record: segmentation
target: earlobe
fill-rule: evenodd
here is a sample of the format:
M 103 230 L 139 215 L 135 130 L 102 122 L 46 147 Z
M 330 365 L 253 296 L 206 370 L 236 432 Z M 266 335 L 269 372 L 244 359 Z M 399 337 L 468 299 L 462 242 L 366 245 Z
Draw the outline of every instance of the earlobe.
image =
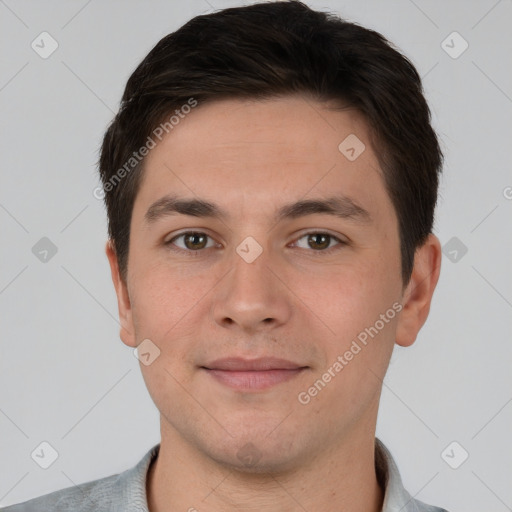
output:
M 439 239 L 431 233 L 424 244 L 416 250 L 412 274 L 409 282 L 404 292 L 402 301 L 403 307 L 397 326 L 396 339 L 397 344 L 405 347 L 413 344 L 419 331 L 427 319 L 433 294 L 439 278 L 442 253 Z
M 110 266 L 112 279 L 116 293 L 118 305 L 119 317 L 121 326 L 120 331 L 120 339 L 127 345 L 133 347 L 137 345 L 134 332 L 131 304 L 127 287 L 121 276 L 119 269 L 118 261 L 112 240 L 108 240 L 106 244 L 105 250 Z

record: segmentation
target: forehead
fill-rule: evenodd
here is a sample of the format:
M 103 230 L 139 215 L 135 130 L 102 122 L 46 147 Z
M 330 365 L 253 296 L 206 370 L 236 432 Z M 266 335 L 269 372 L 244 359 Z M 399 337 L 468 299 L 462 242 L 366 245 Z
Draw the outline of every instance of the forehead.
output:
M 166 151 L 173 150 L 175 162 L 182 162 L 184 156 L 188 161 L 192 158 L 196 161 L 209 162 L 213 159 L 227 161 L 235 155 L 238 159 L 244 155 L 247 164 L 253 163 L 256 165 L 272 158 L 285 158 L 291 163 L 318 163 L 320 158 L 333 164 L 340 155 L 339 144 L 349 135 L 357 136 L 361 141 L 368 142 L 369 135 L 366 122 L 361 114 L 355 108 L 341 107 L 336 110 L 328 109 L 326 104 L 322 104 L 301 96 L 288 96 L 264 100 L 219 100 L 199 106 L 181 120 L 147 158 L 148 164 L 162 156 Z
M 145 158 L 143 178 L 136 203 L 147 205 L 170 193 L 188 197 L 197 196 L 240 208 L 249 200 L 263 207 L 310 195 L 317 197 L 338 193 L 358 199 L 379 214 L 378 209 L 389 205 L 379 164 L 370 142 L 368 126 L 362 115 L 354 109 L 331 110 L 326 105 L 298 96 L 261 100 L 223 100 L 199 105 L 181 120 Z

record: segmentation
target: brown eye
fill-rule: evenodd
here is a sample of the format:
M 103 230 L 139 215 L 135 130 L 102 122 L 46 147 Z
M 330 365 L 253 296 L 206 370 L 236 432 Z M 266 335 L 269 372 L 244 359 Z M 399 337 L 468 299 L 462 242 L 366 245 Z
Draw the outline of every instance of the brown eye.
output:
M 296 243 L 297 246 L 304 249 L 313 249 L 313 252 L 331 252 L 329 250 L 339 248 L 336 246 L 342 246 L 347 244 L 338 238 L 328 233 L 316 232 L 311 232 L 305 234 L 298 239 Z M 330 243 L 334 241 L 336 242 L 334 245 Z M 305 240 L 305 242 L 300 243 L 301 240 Z
M 187 248 L 193 250 L 201 249 L 205 247 L 207 242 L 207 236 L 202 233 L 190 233 L 184 235 L 184 243 Z
M 173 238 L 166 243 L 166 245 L 173 246 L 177 251 L 181 250 L 190 252 L 194 251 L 196 252 L 206 248 L 212 247 L 214 244 L 213 240 L 207 234 L 200 232 L 185 232 Z M 210 239 L 211 241 L 210 245 L 207 245 Z
M 331 238 L 330 235 L 324 234 L 308 234 L 308 243 L 312 248 L 319 249 L 325 249 L 329 247 L 330 242 Z

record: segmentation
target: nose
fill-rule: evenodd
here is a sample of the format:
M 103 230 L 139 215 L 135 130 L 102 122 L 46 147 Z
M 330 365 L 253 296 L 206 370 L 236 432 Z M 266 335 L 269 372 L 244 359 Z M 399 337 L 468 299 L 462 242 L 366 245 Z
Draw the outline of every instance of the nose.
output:
M 286 284 L 286 278 L 284 269 L 279 270 L 276 262 L 272 262 L 269 251 L 265 250 L 252 262 L 248 262 L 234 250 L 232 258 L 232 268 L 216 289 L 213 306 L 213 314 L 215 322 L 224 328 L 241 329 L 248 334 L 253 334 L 259 331 L 269 331 L 288 322 L 292 312 L 292 304 L 293 296 Z

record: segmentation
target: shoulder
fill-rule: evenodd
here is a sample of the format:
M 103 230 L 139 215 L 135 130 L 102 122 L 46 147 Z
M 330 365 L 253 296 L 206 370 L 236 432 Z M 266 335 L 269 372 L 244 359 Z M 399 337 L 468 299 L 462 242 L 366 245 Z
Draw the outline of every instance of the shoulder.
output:
M 446 509 L 437 507 L 435 506 L 429 505 L 421 501 L 414 499 L 412 500 L 416 508 L 415 507 L 415 512 L 448 512 Z
M 53 492 L 49 494 L 35 498 L 20 504 L 14 505 L 1 509 L 1 512 L 69 512 L 73 511 L 80 512 L 87 512 L 109 510 L 111 503 L 112 493 L 112 489 L 119 475 L 113 475 L 101 479 L 85 483 Z
M 413 498 L 403 485 L 399 470 L 391 454 L 383 442 L 376 438 L 375 441 L 375 467 L 378 480 L 384 491 L 384 500 L 382 512 L 394 512 L 398 511 L 405 512 L 448 512 L 445 509 L 430 505 Z
M 19 504 L 1 508 L 0 512 L 107 512 L 121 510 L 125 512 L 147 512 L 146 483 L 146 477 L 149 466 L 159 453 L 159 443 L 148 451 L 135 467 L 129 469 L 124 472 L 63 489 Z

